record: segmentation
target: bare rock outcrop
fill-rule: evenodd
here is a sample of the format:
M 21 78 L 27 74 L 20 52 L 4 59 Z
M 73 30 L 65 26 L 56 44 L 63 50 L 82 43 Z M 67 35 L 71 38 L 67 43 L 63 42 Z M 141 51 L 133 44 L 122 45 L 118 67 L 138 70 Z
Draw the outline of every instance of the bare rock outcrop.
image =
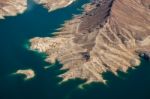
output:
M 24 80 L 28 80 L 34 78 L 35 76 L 35 72 L 31 69 L 20 70 L 22 69 L 18 70 L 14 73 L 12 74 L 15 75 L 24 75 L 25 76 Z
M 37 37 L 30 40 L 31 44 L 31 50 L 37 50 L 40 52 L 46 52 L 48 56 L 47 55 L 46 61 L 54 63 L 57 58 L 63 65 L 62 69 L 67 69 L 68 71 L 63 74 L 59 75 L 59 77 L 62 77 L 64 82 L 65 80 L 77 78 L 86 79 L 87 83 L 94 82 L 106 82 L 102 75 L 104 72 L 110 71 L 117 75 L 117 71 L 121 71 L 126 72 L 130 68 L 134 68 L 134 66 L 138 66 L 140 63 L 140 55 L 143 51 L 150 52 L 150 10 L 147 6 L 145 2 L 149 2 L 149 0 L 93 0 L 93 2 L 85 6 L 85 12 L 81 15 L 77 16 L 73 19 L 65 23 L 64 27 L 61 28 L 60 32 L 56 33 L 55 32 L 56 36 L 51 38 L 52 37 L 41 38 Z
M 0 0 L 0 19 L 3 19 L 5 15 L 6 16 L 14 16 L 18 14 L 19 13 L 23 13 L 27 7 L 27 0 Z

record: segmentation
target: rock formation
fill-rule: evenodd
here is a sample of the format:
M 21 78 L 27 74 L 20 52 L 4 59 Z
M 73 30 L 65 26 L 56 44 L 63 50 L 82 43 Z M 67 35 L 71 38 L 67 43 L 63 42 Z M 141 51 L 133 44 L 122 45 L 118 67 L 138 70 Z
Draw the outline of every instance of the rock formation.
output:
M 47 9 L 48 7 L 49 12 L 50 11 L 56 10 L 56 9 L 65 7 L 69 5 L 75 1 L 76 0 L 33 0 L 40 4 L 43 4 Z
M 21 74 L 26 76 L 24 79 L 24 80 L 28 80 L 34 78 L 35 76 L 35 72 L 31 69 L 26 69 L 24 70 L 18 70 L 14 73 L 12 74 L 15 75 L 20 75 Z
M 3 19 L 5 15 L 6 16 L 14 16 L 19 13 L 23 13 L 27 7 L 27 0 L 0 0 L 0 19 Z
M 117 75 L 117 71 L 126 72 L 129 68 L 140 65 L 140 53 L 147 52 L 143 55 L 150 53 L 150 11 L 149 7 L 150 3 L 149 0 L 94 0 L 90 4 L 85 5 L 85 10 L 82 15 L 78 15 L 73 19 L 65 23 L 64 25 L 58 33 L 54 33 L 57 35 L 54 37 L 49 37 L 41 38 L 37 37 L 30 40 L 31 44 L 31 50 L 37 50 L 40 52 L 44 52 L 48 54 L 46 61 L 54 63 L 56 59 L 60 61 L 63 65 L 62 70 L 66 69 L 68 71 L 63 74 L 59 75 L 59 77 L 62 77 L 64 82 L 65 80 L 77 78 L 86 79 L 87 83 L 94 82 L 106 82 L 102 75 L 104 72 L 110 71 Z

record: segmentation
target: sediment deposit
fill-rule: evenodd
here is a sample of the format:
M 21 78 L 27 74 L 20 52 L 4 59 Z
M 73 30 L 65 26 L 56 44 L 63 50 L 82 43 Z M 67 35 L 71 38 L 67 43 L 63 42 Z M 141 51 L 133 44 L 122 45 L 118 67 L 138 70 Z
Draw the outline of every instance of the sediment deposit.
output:
M 94 82 L 106 82 L 102 75 L 105 72 L 109 71 L 117 75 L 117 71 L 126 72 L 129 68 L 133 68 L 140 64 L 140 58 L 141 54 L 148 56 L 147 53 L 150 53 L 150 17 L 149 0 L 93 0 L 92 3 L 85 6 L 85 10 L 82 15 L 79 15 L 64 24 L 59 33 L 54 33 L 57 35 L 54 37 L 49 37 L 41 38 L 37 37 L 30 40 L 31 44 L 31 50 L 37 50 L 40 52 L 44 52 L 48 54 L 46 61 L 54 63 L 56 59 L 60 61 L 63 65 L 61 70 L 68 69 L 65 73 L 58 76 L 63 78 L 63 81 L 67 81 L 69 79 L 79 78 L 87 80 L 87 83 Z
M 0 0 L 0 19 L 4 19 L 5 16 L 16 16 L 16 15 L 24 12 L 27 7 L 27 0 Z

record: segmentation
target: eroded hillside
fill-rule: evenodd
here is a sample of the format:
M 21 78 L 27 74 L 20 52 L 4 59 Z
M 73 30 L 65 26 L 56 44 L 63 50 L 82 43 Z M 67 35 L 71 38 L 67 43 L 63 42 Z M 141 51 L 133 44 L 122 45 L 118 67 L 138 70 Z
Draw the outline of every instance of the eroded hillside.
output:
M 149 4 L 150 4 L 149 0 L 94 0 L 85 7 L 85 11 L 83 15 L 77 16 L 73 19 L 65 23 L 64 27 L 59 31 L 55 37 L 51 38 L 52 37 L 41 38 L 37 37 L 30 40 L 31 42 L 31 49 L 33 50 L 37 49 L 41 52 L 46 52 L 48 55 L 46 61 L 54 63 L 57 58 L 63 65 L 62 69 L 68 69 L 68 71 L 63 74 L 59 75 L 65 81 L 69 79 L 77 78 L 86 79 L 88 83 L 93 82 L 106 82 L 102 76 L 104 72 L 110 71 L 116 74 L 118 70 L 125 72 L 130 68 L 134 68 L 134 66 L 140 65 L 140 55 L 145 57 L 149 57 L 150 49 L 150 13 Z
M 3 19 L 5 15 L 6 16 L 14 16 L 18 14 L 19 13 L 23 13 L 27 7 L 27 0 L 0 0 L 0 19 Z

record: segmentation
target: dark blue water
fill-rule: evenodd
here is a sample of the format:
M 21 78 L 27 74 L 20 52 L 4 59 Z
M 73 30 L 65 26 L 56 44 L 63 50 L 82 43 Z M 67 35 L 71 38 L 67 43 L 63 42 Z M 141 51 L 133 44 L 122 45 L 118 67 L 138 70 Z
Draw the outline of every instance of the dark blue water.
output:
M 46 9 L 39 5 L 37 5 L 31 0 L 29 0 L 28 8 L 26 12 L 20 15 L 13 17 L 8 17 L 4 20 L 0 20 L 0 61 L 0 99 L 120 99 L 150 99 L 150 75 L 149 77 L 150 71 L 150 62 L 143 60 L 141 65 L 135 70 L 129 70 L 129 74 L 120 73 L 120 77 L 116 77 L 110 73 L 104 74 L 105 78 L 109 80 L 107 86 L 100 84 L 96 84 L 94 83 L 85 87 L 85 90 L 80 90 L 77 86 L 85 81 L 83 81 L 78 79 L 70 81 L 61 85 L 57 85 L 61 80 L 57 75 L 66 71 L 60 71 L 59 69 L 62 65 L 57 62 L 53 67 L 46 70 L 43 67 L 51 64 L 44 62 L 44 58 L 39 54 L 28 50 L 24 47 L 29 39 L 39 36 L 40 37 L 44 37 L 49 36 L 67 20 L 71 19 L 74 14 L 79 14 L 83 11 L 80 10 L 82 5 L 90 0 L 79 0 L 68 7 L 64 8 L 48 13 Z M 34 70 L 37 76 L 31 80 L 27 81 L 23 81 L 24 76 L 13 76 L 10 74 L 19 69 L 26 69 L 30 68 Z

